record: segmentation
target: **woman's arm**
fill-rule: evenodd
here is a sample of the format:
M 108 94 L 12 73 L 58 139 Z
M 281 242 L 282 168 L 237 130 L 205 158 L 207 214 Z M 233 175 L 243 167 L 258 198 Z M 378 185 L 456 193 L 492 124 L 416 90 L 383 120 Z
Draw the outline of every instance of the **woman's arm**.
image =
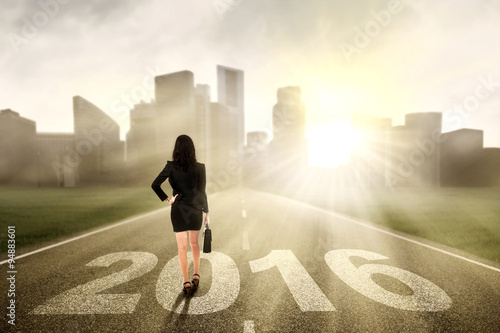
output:
M 208 203 L 206 191 L 206 169 L 204 164 L 199 164 L 201 165 L 200 170 L 198 188 L 198 195 L 200 196 L 200 200 L 202 205 L 202 211 L 208 214 L 209 212 Z
M 152 184 L 151 187 L 160 199 L 162 201 L 164 201 L 168 199 L 168 197 L 166 193 L 162 190 L 161 185 L 170 175 L 171 168 L 169 163 L 168 162 L 164 168 L 155 179 Z

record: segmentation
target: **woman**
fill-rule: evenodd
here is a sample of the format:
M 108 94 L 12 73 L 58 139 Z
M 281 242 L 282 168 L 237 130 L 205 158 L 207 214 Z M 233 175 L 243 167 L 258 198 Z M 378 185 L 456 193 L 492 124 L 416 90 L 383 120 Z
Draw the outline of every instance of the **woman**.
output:
M 173 161 L 169 161 L 153 182 L 151 186 L 160 199 L 171 204 L 171 220 L 177 243 L 180 265 L 184 281 L 183 292 L 189 296 L 196 291 L 199 285 L 200 248 L 198 242 L 199 232 L 202 226 L 203 212 L 205 212 L 205 225 L 210 223 L 206 189 L 206 176 L 205 165 L 196 161 L 195 148 L 192 139 L 186 135 L 180 135 L 176 140 L 173 155 Z M 188 234 L 193 256 L 194 274 L 191 282 L 189 282 L 187 253 L 188 243 Z M 160 185 L 168 178 L 173 191 L 173 196 L 169 198 Z

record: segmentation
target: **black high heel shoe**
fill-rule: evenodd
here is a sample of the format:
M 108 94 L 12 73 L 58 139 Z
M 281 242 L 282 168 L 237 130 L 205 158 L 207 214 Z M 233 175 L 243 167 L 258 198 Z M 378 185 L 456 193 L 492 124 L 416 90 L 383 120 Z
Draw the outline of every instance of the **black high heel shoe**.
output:
M 199 274 L 194 274 L 193 277 L 193 279 L 191 283 L 192 293 L 193 293 L 198 289 L 200 276 Z M 199 277 L 196 279 L 194 279 L 194 275 L 195 276 Z
M 184 282 L 183 287 L 183 293 L 189 296 L 190 294 L 191 289 L 192 287 L 191 282 L 187 281 L 188 282 Z M 189 285 L 187 288 L 186 284 L 190 284 Z

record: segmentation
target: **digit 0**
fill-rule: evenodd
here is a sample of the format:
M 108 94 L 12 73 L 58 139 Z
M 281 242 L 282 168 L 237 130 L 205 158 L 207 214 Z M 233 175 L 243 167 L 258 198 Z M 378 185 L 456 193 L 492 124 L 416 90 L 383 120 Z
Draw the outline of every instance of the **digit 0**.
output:
M 234 303 L 239 293 L 240 287 L 240 280 L 238 268 L 233 260 L 228 256 L 219 252 L 212 252 L 208 254 L 201 253 L 201 259 L 205 259 L 209 261 L 212 266 L 212 282 L 209 292 L 202 296 L 189 298 L 189 306 L 184 312 L 186 297 L 182 298 L 181 302 L 178 302 L 180 291 L 183 282 L 183 277 L 180 268 L 178 255 L 171 259 L 163 269 L 159 277 L 156 288 L 156 296 L 159 303 L 166 309 L 179 314 L 183 313 L 192 314 L 203 314 L 212 313 L 224 310 Z M 189 263 L 193 259 L 189 257 Z M 201 283 L 208 280 L 204 279 Z M 215 298 L 218 301 L 214 302 Z

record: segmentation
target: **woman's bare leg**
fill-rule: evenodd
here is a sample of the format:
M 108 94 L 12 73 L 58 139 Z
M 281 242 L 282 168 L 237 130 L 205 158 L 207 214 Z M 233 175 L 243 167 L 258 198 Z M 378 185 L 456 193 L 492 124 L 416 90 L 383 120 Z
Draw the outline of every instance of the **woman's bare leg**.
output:
M 188 237 L 187 232 L 183 231 L 185 232 L 177 232 L 175 233 L 177 242 L 179 259 L 181 270 L 184 280 L 184 282 L 189 282 L 188 269 L 187 249 L 188 247 Z
M 192 251 L 194 270 L 194 274 L 199 274 L 200 260 L 200 249 L 198 241 L 199 235 L 200 230 L 190 230 L 189 233 L 189 240 Z

